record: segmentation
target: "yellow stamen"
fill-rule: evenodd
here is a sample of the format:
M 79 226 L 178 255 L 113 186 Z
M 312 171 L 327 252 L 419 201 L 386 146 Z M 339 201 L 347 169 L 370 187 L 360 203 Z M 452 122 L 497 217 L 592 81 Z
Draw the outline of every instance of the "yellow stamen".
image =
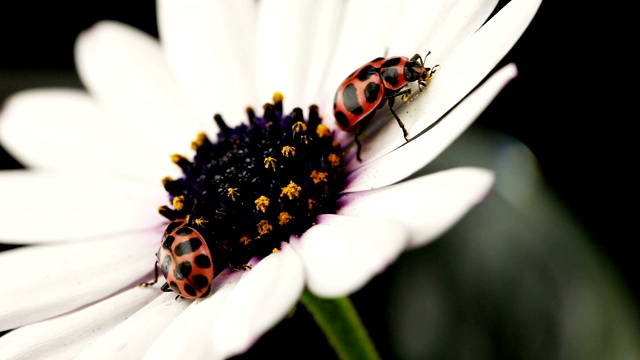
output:
M 172 204 L 175 209 L 179 211 L 183 209 L 184 205 L 184 196 L 177 196 L 173 198 Z
M 263 213 L 266 212 L 267 207 L 269 206 L 270 200 L 269 198 L 263 195 L 261 195 L 256 201 L 255 199 L 256 209 L 262 211 Z
M 239 240 L 239 242 L 245 245 L 245 246 L 249 244 L 251 241 L 251 237 L 250 239 L 247 235 L 243 235 Z
M 284 156 L 287 157 L 294 156 L 296 155 L 296 151 L 295 147 L 286 145 L 286 146 L 283 147 L 281 151 Z
M 286 187 L 282 188 L 282 191 L 280 197 L 288 196 L 289 199 L 292 200 L 297 197 L 298 197 L 302 188 L 296 184 L 292 181 L 290 181 L 290 182 Z
M 271 167 L 274 172 L 276 169 L 276 159 L 270 156 L 264 159 L 265 168 L 267 168 Z
M 204 142 L 206 138 L 206 134 L 201 132 L 201 133 L 198 134 L 196 138 L 191 144 L 192 151 L 193 150 L 197 150 Z
M 340 166 L 341 159 L 340 158 L 338 155 L 332 153 L 328 155 L 328 160 L 332 167 L 336 167 Z
M 266 234 L 273 230 L 273 226 L 266 220 L 261 220 L 257 225 L 259 234 L 261 235 L 265 235 Z
M 320 182 L 327 182 L 327 177 L 328 173 L 326 172 L 320 172 L 315 170 L 314 169 L 310 175 L 315 185 L 316 184 Z
M 274 103 L 282 102 L 284 97 L 280 92 L 274 92 L 273 96 L 272 98 Z
M 307 130 L 307 126 L 304 122 L 298 121 L 292 126 L 292 130 L 295 132 L 304 132 Z
M 317 127 L 316 131 L 317 135 L 321 138 L 328 136 L 331 136 L 332 132 L 331 131 L 327 126 L 323 124 L 319 124 Z
M 282 226 L 288 223 L 293 217 L 287 212 L 281 212 L 278 217 L 279 221 L 279 225 Z
M 240 195 L 237 188 L 229 188 L 227 189 L 228 193 L 228 196 L 234 201 L 236 200 L 236 196 L 238 196 Z

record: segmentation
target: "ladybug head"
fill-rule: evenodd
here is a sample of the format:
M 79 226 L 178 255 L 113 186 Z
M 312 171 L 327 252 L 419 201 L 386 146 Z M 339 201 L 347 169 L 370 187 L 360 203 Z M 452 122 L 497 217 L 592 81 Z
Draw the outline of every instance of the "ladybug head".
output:
M 431 76 L 435 71 L 437 65 L 432 68 L 425 66 L 427 56 L 431 54 L 429 52 L 422 58 L 417 54 L 408 61 L 405 66 L 405 78 L 407 82 L 418 81 L 424 84 Z
M 406 63 L 405 70 L 405 78 L 407 82 L 420 81 L 426 81 L 430 76 L 431 72 L 431 68 L 425 67 L 424 66 L 421 59 L 417 59 L 420 61 L 410 61 Z

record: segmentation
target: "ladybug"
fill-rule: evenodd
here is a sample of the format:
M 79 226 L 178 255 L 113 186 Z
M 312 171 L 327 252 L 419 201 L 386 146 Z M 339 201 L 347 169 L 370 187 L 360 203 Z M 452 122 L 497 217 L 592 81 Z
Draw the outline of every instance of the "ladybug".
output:
M 418 81 L 420 91 L 435 71 L 436 65 L 432 69 L 424 66 L 429 51 L 422 59 L 418 53 L 410 59 L 406 57 L 396 56 L 387 58 L 383 57 L 376 58 L 362 66 L 347 77 L 338 88 L 334 100 L 334 115 L 338 125 L 342 130 L 350 132 L 356 131 L 355 140 L 357 147 L 357 159 L 361 161 L 360 154 L 362 146 L 358 138 L 366 128 L 377 110 L 388 104 L 390 110 L 403 132 L 404 138 L 408 142 L 408 134 L 401 120 L 393 109 L 394 102 L 396 97 L 408 94 L 412 91 L 407 85 L 412 82 Z
M 154 285 L 158 279 L 158 264 L 167 282 L 160 289 L 165 292 L 176 292 L 177 297 L 192 298 L 201 298 L 209 294 L 214 276 L 214 267 L 210 250 L 203 238 L 194 228 L 190 227 L 184 219 L 179 219 L 170 223 L 164 233 L 161 245 L 157 253 L 157 257 L 154 280 L 150 282 L 139 284 L 143 287 Z

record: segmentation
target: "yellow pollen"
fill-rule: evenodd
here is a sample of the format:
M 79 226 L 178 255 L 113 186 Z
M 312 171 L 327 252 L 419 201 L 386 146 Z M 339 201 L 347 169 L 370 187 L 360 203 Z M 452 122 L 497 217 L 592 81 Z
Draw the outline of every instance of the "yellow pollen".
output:
M 280 92 L 274 92 L 273 96 L 272 98 L 274 103 L 282 102 L 284 97 Z
M 314 183 L 314 184 L 318 184 L 320 182 L 327 182 L 327 177 L 328 173 L 326 172 L 321 172 L 314 170 L 313 170 L 310 175 Z
M 321 138 L 328 136 L 330 136 L 332 132 L 331 131 L 327 126 L 323 124 L 319 124 L 317 127 L 316 131 L 317 135 Z
M 273 226 L 266 220 L 261 220 L 257 225 L 259 234 L 261 235 L 265 235 L 266 234 L 273 230 Z
M 332 167 L 336 167 L 340 166 L 340 163 L 341 161 L 339 156 L 335 154 L 332 153 L 328 155 L 328 159 Z
M 270 201 L 269 198 L 263 195 L 261 195 L 256 201 L 255 199 L 256 209 L 261 211 L 264 213 L 269 205 Z
M 184 205 L 184 196 L 175 196 L 172 202 L 174 208 L 179 211 L 183 209 Z
M 307 126 L 304 122 L 298 121 L 292 126 L 292 130 L 295 132 L 304 132 L 307 130 Z
M 197 225 L 204 228 L 204 224 L 208 222 L 209 221 L 204 219 L 204 218 L 201 217 L 197 219 L 196 218 L 195 222 Z
M 250 239 L 247 235 L 243 235 L 239 240 L 239 242 L 245 245 L 245 246 L 249 244 L 251 241 L 251 237 Z
M 187 160 L 181 155 L 177 154 L 173 154 L 172 156 L 171 154 L 171 161 L 176 164 L 177 164 L 182 161 L 183 161 Z
M 276 159 L 270 156 L 264 159 L 265 168 L 267 168 L 271 167 L 275 172 L 276 168 Z
M 311 210 L 316 204 L 317 206 L 317 202 L 316 201 L 312 199 L 308 199 L 308 209 Z
M 275 248 L 272 250 L 272 253 L 276 253 L 280 251 L 279 249 Z
M 228 188 L 228 196 L 234 201 L 236 200 L 236 196 L 238 196 L 240 195 L 237 188 Z
M 295 156 L 296 152 L 294 151 L 296 151 L 295 147 L 286 145 L 286 146 L 283 147 L 281 151 L 284 156 L 286 157 Z
M 201 133 L 198 134 L 196 138 L 191 144 L 192 151 L 193 150 L 195 150 L 201 146 L 206 138 L 206 134 L 201 132 Z
M 288 223 L 293 217 L 287 212 L 281 212 L 278 217 L 279 221 L 279 225 L 282 226 Z
M 298 197 L 302 188 L 296 184 L 292 181 L 290 181 L 290 182 L 286 187 L 282 188 L 282 191 L 280 197 L 288 196 L 289 199 L 292 200 L 297 197 Z
M 169 183 L 173 181 L 173 179 L 171 177 L 167 176 L 163 178 L 162 181 L 163 186 L 165 186 Z

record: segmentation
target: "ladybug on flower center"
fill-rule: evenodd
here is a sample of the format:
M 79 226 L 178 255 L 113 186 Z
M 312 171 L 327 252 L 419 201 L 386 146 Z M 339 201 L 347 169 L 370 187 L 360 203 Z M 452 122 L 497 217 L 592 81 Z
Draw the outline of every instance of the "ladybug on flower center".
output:
M 166 280 L 160 289 L 165 292 L 175 292 L 177 296 L 192 299 L 204 297 L 209 294 L 214 276 L 214 267 L 210 249 L 201 234 L 195 229 L 187 224 L 186 219 L 177 219 L 169 224 L 164 233 L 160 247 L 157 253 L 154 281 L 139 284 L 144 287 L 154 285 L 158 279 L 158 264 Z
M 344 131 L 355 132 L 355 142 L 357 146 L 357 159 L 361 161 L 360 153 L 362 146 L 358 138 L 366 128 L 377 110 L 387 104 L 390 110 L 403 132 L 404 138 L 408 142 L 408 133 L 405 128 L 404 124 L 393 109 L 394 102 L 396 97 L 409 95 L 412 91 L 408 84 L 417 81 L 420 92 L 439 65 L 429 68 L 424 65 L 429 52 L 422 59 L 418 53 L 411 58 L 398 56 L 386 58 L 379 57 L 367 63 L 348 76 L 338 88 L 334 100 L 334 116 L 339 127 Z

